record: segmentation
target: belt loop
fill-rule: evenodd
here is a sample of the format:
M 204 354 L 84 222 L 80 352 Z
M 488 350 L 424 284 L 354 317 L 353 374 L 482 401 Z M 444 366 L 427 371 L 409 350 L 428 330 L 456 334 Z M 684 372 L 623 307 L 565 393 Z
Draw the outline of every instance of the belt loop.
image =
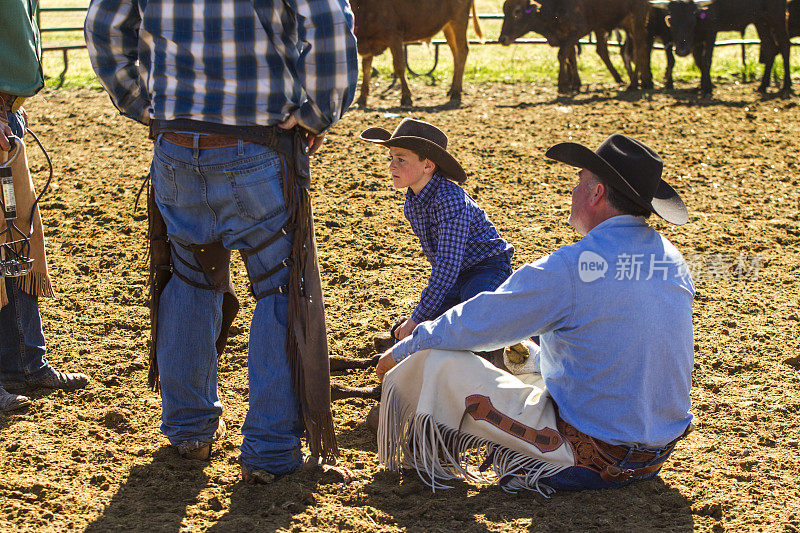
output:
M 239 139 L 237 144 L 238 150 L 238 156 L 240 156 L 240 157 L 244 155 L 244 143 L 242 139 Z
M 199 145 L 200 135 L 195 133 L 192 137 L 193 141 L 192 140 L 193 148 L 193 155 L 195 160 L 199 160 Z

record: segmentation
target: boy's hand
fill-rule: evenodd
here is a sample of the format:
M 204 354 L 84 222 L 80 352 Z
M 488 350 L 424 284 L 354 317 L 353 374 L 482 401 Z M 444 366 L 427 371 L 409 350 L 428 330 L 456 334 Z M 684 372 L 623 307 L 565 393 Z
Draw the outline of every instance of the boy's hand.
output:
M 395 330 L 395 336 L 398 340 L 402 340 L 406 337 L 412 334 L 418 323 L 408 317 L 402 325 Z
M 386 373 L 393 368 L 396 364 L 392 356 L 392 348 L 391 347 L 380 356 L 375 372 L 376 371 L 377 378 L 382 382 Z

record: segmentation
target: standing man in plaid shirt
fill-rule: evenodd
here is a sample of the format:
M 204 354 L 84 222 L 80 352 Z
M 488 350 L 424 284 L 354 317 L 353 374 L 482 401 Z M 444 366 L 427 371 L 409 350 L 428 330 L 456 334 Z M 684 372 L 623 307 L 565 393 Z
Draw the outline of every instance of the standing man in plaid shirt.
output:
M 151 173 L 154 201 L 150 202 L 151 273 L 153 336 L 150 385 L 160 386 L 162 401 L 162 431 L 183 457 L 209 460 L 212 442 L 224 436 L 223 409 L 217 393 L 217 359 L 238 306 L 229 275 L 230 249 L 242 252 L 257 305 L 251 323 L 248 360 L 250 408 L 242 426 L 243 440 L 239 459 L 245 481 L 268 482 L 301 466 L 300 438 L 305 427 L 312 458 L 331 459 L 337 452 L 330 407 L 328 363 L 322 298 L 308 195 L 308 156 L 318 150 L 328 129 L 340 118 L 353 100 L 358 71 L 352 13 L 346 0 L 92 0 L 85 24 L 86 41 L 94 69 L 121 114 L 149 126 L 155 145 Z M 161 215 L 165 224 L 165 235 L 158 223 Z

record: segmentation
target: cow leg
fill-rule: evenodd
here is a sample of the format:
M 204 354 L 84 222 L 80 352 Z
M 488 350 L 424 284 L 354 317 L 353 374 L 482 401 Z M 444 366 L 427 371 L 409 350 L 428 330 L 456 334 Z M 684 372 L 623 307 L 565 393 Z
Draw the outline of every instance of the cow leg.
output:
M 380 400 L 382 387 L 380 384 L 374 387 L 368 388 L 349 387 L 344 385 L 332 384 L 331 387 L 331 399 L 336 400 L 352 398 L 359 398 Z
M 790 53 L 791 47 L 787 39 L 786 43 L 781 45 L 781 52 L 783 60 L 784 72 L 784 77 L 783 86 L 781 92 L 783 96 L 787 96 L 792 95 L 790 66 Z
M 401 106 L 412 106 L 412 101 L 411 92 L 407 82 L 405 74 L 406 66 L 406 61 L 405 50 L 402 41 L 398 35 L 392 41 L 390 45 L 390 50 L 392 55 L 394 72 L 396 77 L 401 81 Z
M 701 72 L 700 89 L 702 98 L 711 95 L 713 86 L 710 77 L 710 69 L 711 63 L 710 58 L 707 58 L 706 47 L 704 42 L 696 43 L 692 53 L 696 65 Z
M 777 49 L 770 32 L 762 33 L 762 29 L 757 27 L 761 43 L 760 48 L 760 60 L 764 66 L 763 77 L 757 91 L 762 94 L 766 94 L 770 84 L 770 80 L 774 64 L 774 60 L 777 54 Z
M 632 65 L 633 55 L 633 44 L 632 40 L 626 31 L 626 36 L 625 40 L 620 49 L 620 54 L 622 58 L 624 67 L 628 75 L 629 79 L 633 78 L 634 74 L 634 70 Z
M 558 75 L 558 92 L 563 94 L 569 92 L 568 86 L 571 84 L 567 78 L 567 63 L 568 59 L 566 47 L 561 46 L 558 51 L 559 70 Z
M 452 20 L 444 26 L 443 32 L 453 55 L 454 67 L 452 82 L 448 94 L 450 102 L 457 103 L 461 102 L 462 87 L 466 61 L 469 50 L 466 36 L 469 19 L 469 12 L 467 9 L 463 14 L 459 14 L 455 20 Z
M 381 354 L 379 354 L 369 358 L 349 358 L 337 356 L 329 356 L 329 362 L 331 372 L 358 369 L 366 369 L 376 367 Z
M 569 76 L 571 83 L 570 88 L 572 92 L 579 92 L 581 87 L 581 81 L 578 68 L 577 61 L 577 47 L 571 47 L 572 53 L 568 61 L 569 65 Z
M 653 89 L 652 73 L 650 63 L 650 50 L 647 45 L 646 11 L 640 20 L 635 20 L 630 30 L 633 47 L 634 65 L 635 63 L 634 76 L 631 78 L 628 90 L 636 90 L 640 85 L 642 89 Z
M 577 70 L 576 53 L 576 49 L 574 45 L 566 45 L 559 48 L 558 54 L 559 64 L 558 92 L 564 94 L 580 89 L 580 78 Z
M 787 29 L 784 19 L 778 16 L 776 21 L 775 18 L 768 23 L 770 27 L 766 28 L 771 32 L 766 34 L 773 40 L 772 49 L 778 48 L 783 58 L 784 76 L 783 85 L 781 91 L 782 96 L 787 96 L 791 94 L 790 53 L 791 46 Z M 765 79 L 767 79 L 766 85 L 768 86 L 767 72 L 765 64 Z M 772 54 L 773 60 L 776 53 L 774 50 Z M 765 39 L 760 39 L 763 44 Z M 772 64 L 770 64 L 770 74 L 771 70 Z M 764 85 L 763 79 L 761 84 Z
M 664 44 L 664 49 L 666 57 L 667 62 L 665 74 L 665 88 L 668 90 L 672 90 L 674 86 L 673 83 L 673 69 L 675 64 L 675 60 L 673 52 L 673 47 L 671 43 L 666 43 L 668 44 Z
M 595 32 L 596 38 L 596 52 L 603 62 L 617 84 L 621 84 L 623 81 L 618 72 L 613 65 L 610 59 L 607 46 L 607 36 L 602 32 Z
M 367 55 L 362 57 L 362 82 L 360 94 L 356 104 L 361 107 L 365 107 L 366 105 L 369 92 L 369 87 L 372 70 L 373 55 Z

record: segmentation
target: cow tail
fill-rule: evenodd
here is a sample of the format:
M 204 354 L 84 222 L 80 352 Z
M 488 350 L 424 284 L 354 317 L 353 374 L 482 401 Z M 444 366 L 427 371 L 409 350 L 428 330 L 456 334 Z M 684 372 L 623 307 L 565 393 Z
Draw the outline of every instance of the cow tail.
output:
M 472 1 L 472 15 L 475 32 L 479 39 L 482 41 L 484 40 L 484 36 L 479 23 L 479 19 L 476 12 L 475 1 Z

